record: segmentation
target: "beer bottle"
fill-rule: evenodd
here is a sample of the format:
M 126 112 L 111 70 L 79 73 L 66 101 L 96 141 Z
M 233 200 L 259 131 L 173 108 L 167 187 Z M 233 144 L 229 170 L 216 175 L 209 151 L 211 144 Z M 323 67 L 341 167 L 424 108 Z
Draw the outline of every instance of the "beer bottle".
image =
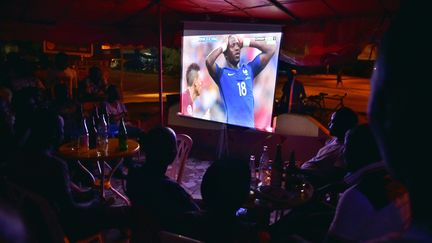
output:
M 95 117 L 95 121 L 97 125 L 99 123 L 100 115 L 98 105 L 95 105 L 94 107 L 93 116 Z
M 83 116 L 81 123 L 81 128 L 79 137 L 78 146 L 79 150 L 86 151 L 88 151 L 89 147 L 89 134 L 86 122 L 86 120 Z
M 257 184 L 256 167 L 255 157 L 254 155 L 250 155 L 249 166 L 251 174 L 251 188 L 256 188 Z
M 98 125 L 98 146 L 99 146 L 101 150 L 105 151 L 107 149 L 108 143 L 108 127 L 105 118 L 104 114 L 102 114 Z
M 291 153 L 289 161 L 285 171 L 285 190 L 289 191 L 295 188 L 295 186 L 299 183 L 299 179 L 298 176 L 299 170 L 296 165 L 295 151 L 293 150 Z
M 271 185 L 275 187 L 281 187 L 282 182 L 283 164 L 282 157 L 281 144 L 277 144 L 277 147 L 275 159 L 272 165 L 271 172 Z
M 118 137 L 118 146 L 120 151 L 125 151 L 128 149 L 127 140 L 127 132 L 123 116 L 121 119 L 121 121 L 119 126 Z
M 263 147 L 263 150 L 260 158 L 259 167 L 259 180 L 261 181 L 261 185 L 268 185 L 269 168 L 270 166 L 269 161 L 268 148 L 265 144 Z
M 90 121 L 89 128 L 89 148 L 92 149 L 96 148 L 97 144 L 98 134 L 95 122 L 95 118 L 94 115 Z

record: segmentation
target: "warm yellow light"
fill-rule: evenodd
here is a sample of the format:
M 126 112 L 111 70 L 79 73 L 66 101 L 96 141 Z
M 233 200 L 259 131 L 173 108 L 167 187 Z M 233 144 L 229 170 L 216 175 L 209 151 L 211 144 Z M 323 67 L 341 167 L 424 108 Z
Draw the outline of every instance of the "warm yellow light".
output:
M 101 47 L 102 50 L 107 50 L 111 49 L 111 46 L 108 44 L 102 44 Z

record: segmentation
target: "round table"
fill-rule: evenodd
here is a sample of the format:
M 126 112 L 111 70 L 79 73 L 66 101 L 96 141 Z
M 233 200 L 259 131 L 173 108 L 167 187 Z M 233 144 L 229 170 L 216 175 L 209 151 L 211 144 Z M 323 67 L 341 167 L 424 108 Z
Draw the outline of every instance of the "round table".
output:
M 314 193 L 314 189 L 312 185 L 307 181 L 303 181 L 295 186 L 291 186 L 288 190 L 278 187 L 267 185 L 256 188 L 252 188 L 248 202 L 246 207 L 254 208 L 261 211 L 261 220 L 263 225 L 268 225 L 270 222 L 270 217 L 273 211 L 274 213 L 274 222 L 280 219 L 284 214 L 285 210 L 291 209 L 298 206 L 302 205 L 306 203 L 312 198 Z
M 140 146 L 135 140 L 129 139 L 127 140 L 128 148 L 124 151 L 120 151 L 118 147 L 118 138 L 110 138 L 108 141 L 108 145 L 104 148 L 87 149 L 77 148 L 75 141 L 64 144 L 58 150 L 59 155 L 66 159 L 72 160 L 76 160 L 80 168 L 84 170 L 92 179 L 95 186 L 100 186 L 100 194 L 101 198 L 105 198 L 104 194 L 105 190 L 111 190 L 121 198 L 130 206 L 130 202 L 127 197 L 111 186 L 111 178 L 114 173 L 122 162 L 125 157 L 130 157 L 138 153 Z M 83 165 L 81 161 L 96 162 L 98 167 L 98 175 L 100 179 L 98 181 L 95 176 L 87 167 Z M 110 161 L 112 160 L 118 160 L 113 168 L 105 161 Z M 108 169 L 108 176 L 106 180 L 104 178 L 106 166 Z

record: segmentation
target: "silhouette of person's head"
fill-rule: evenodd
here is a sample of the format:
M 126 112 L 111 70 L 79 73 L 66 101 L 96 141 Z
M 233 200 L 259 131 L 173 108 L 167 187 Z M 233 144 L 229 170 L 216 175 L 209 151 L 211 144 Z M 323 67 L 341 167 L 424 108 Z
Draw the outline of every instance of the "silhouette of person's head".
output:
M 347 170 L 350 172 L 354 172 L 372 163 L 379 162 L 381 158 L 377 143 L 376 142 L 369 125 L 367 124 L 362 124 L 350 130 L 346 133 L 345 139 L 344 158 L 347 165 Z
M 69 57 L 66 53 L 62 52 L 60 52 L 56 54 L 55 59 L 55 65 L 56 69 L 60 70 L 64 70 L 68 67 L 69 61 Z
M 287 71 L 287 75 L 288 81 L 292 82 L 290 81 L 294 80 L 295 77 L 297 73 L 298 72 L 294 69 L 290 69 Z
M 116 85 L 110 85 L 106 90 L 107 101 L 111 103 L 115 101 L 121 100 L 120 99 L 121 97 L 120 92 Z
M 413 221 L 427 227 L 432 233 L 432 211 L 430 207 L 432 203 L 429 193 L 431 184 L 429 180 L 431 171 L 430 154 L 430 145 L 427 141 L 431 136 L 430 121 L 426 117 L 430 109 L 430 90 L 426 86 L 430 80 L 430 63 L 424 59 L 432 53 L 431 47 L 432 39 L 431 35 L 425 35 L 425 31 L 430 28 L 427 19 L 429 8 L 421 1 L 402 1 L 399 14 L 393 21 L 382 40 L 371 81 L 371 93 L 368 113 L 371 127 L 377 139 L 383 159 L 389 168 L 391 173 L 403 182 L 407 187 L 412 205 Z M 416 81 L 416 92 L 411 93 L 407 84 L 412 81 Z
M 142 143 L 144 151 L 146 155 L 146 162 L 153 167 L 156 167 L 162 169 L 162 172 L 165 172 L 167 168 L 174 160 L 177 154 L 177 149 L 176 134 L 170 127 L 164 127 L 158 126 L 151 129 L 144 137 Z
M 235 215 L 236 211 L 244 204 L 248 197 L 250 189 L 250 177 L 249 168 L 247 162 L 239 159 L 231 158 L 223 158 L 212 163 L 203 176 L 201 187 L 201 192 L 203 200 L 208 210 L 219 213 L 223 215 Z
M 34 151 L 40 151 L 49 149 L 53 149 L 60 145 L 63 140 L 64 132 L 64 123 L 63 118 L 53 111 L 49 109 L 45 108 L 40 108 L 34 113 L 38 115 L 32 116 L 32 122 L 30 126 L 30 134 L 28 139 L 25 145 L 26 149 Z
M 227 61 L 228 62 L 233 66 L 237 66 L 240 60 L 240 52 L 241 48 L 240 47 L 240 43 L 236 35 L 230 35 L 228 38 L 227 48 L 224 54 Z
M 92 66 L 89 70 L 89 78 L 93 83 L 98 84 L 96 85 L 102 84 L 103 76 L 102 71 L 99 67 L 95 66 Z
M 332 114 L 331 119 L 328 126 L 331 134 L 339 139 L 344 139 L 345 135 L 346 132 L 350 129 L 356 126 L 358 122 L 358 118 L 356 113 L 351 109 L 346 107 L 342 107 L 336 111 Z
M 35 109 L 41 105 L 42 101 L 42 95 L 40 90 L 34 87 L 28 87 L 23 89 L 16 92 L 15 93 L 12 99 L 12 106 L 17 116 L 24 115 L 31 115 Z

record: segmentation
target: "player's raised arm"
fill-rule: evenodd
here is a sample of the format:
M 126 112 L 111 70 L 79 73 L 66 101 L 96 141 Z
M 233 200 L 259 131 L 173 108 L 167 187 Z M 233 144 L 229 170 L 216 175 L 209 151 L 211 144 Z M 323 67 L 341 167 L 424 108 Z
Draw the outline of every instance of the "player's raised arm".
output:
M 223 45 L 216 48 L 209 53 L 206 59 L 206 66 L 211 77 L 216 81 L 216 60 L 219 56 L 221 54 L 225 51 L 227 47 L 227 43 L 225 41 Z
M 266 68 L 265 67 L 273 56 L 275 52 L 276 48 L 276 44 L 271 41 L 265 40 L 261 41 L 257 41 L 254 39 L 246 38 L 244 38 L 240 40 L 242 48 L 247 47 L 251 47 L 259 49 L 262 52 L 259 57 L 260 57 L 260 66 L 259 73 L 262 69 Z

